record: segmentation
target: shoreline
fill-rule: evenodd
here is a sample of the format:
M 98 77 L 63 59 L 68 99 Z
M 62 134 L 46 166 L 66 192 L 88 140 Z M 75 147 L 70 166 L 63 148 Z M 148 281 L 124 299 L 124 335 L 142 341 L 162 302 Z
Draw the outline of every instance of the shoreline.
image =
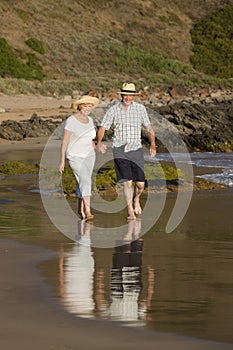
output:
M 50 136 L 44 136 L 42 137 L 35 137 L 27 138 L 21 141 L 13 141 L 5 140 L 0 138 L 0 162 L 5 163 L 9 161 L 13 162 L 18 161 L 24 162 L 30 159 L 30 163 L 34 165 L 39 163 L 46 144 Z M 193 186 L 194 184 L 193 191 L 207 190 L 222 189 L 229 187 L 227 185 L 216 183 L 206 180 L 197 177 L 197 175 L 201 175 L 214 173 L 220 171 L 220 168 L 200 167 L 193 165 L 194 179 Z M 178 187 L 174 185 L 168 186 L 168 193 L 176 192 Z M 169 166 L 174 167 L 174 163 L 164 162 L 165 165 Z M 105 142 L 110 150 L 111 144 L 109 141 Z M 109 185 L 103 192 L 103 193 L 109 190 Z M 181 186 L 181 190 L 184 190 Z M 113 193 L 115 190 L 113 188 Z
M 0 154 L 2 153 L 20 150 L 24 150 L 26 151 L 31 150 L 38 149 L 42 151 L 49 137 L 50 136 L 45 136 L 43 137 L 37 137 L 27 138 L 21 141 L 14 141 L 2 139 L 0 137 Z
M 166 349 L 183 350 L 189 349 L 198 350 L 232 349 L 231 344 L 198 339 L 174 334 L 155 332 L 137 328 L 123 327 L 113 322 L 82 319 L 66 312 L 57 301 L 51 299 L 49 290 L 36 266 L 40 262 L 48 259 L 55 253 L 46 249 L 4 238 L 0 242 L 0 262 L 4 269 L 2 277 L 2 288 L 0 292 L 0 297 L 3 302 L 1 308 L 0 325 L 1 333 L 0 344 L 2 349 L 9 350 L 18 348 L 34 350 L 49 349 L 63 350 L 67 348 L 71 349 L 109 349 L 110 343 L 113 350 L 123 346 L 135 350 L 145 348 L 162 350 Z

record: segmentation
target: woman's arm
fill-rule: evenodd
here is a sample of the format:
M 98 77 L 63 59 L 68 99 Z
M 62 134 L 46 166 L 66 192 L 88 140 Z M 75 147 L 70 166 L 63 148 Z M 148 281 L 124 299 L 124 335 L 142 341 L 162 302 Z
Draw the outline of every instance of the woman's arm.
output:
M 64 131 L 63 142 L 62 140 L 61 151 L 61 156 L 60 160 L 59 171 L 62 173 L 64 171 L 65 163 L 65 155 L 66 149 L 70 139 L 71 133 L 71 131 L 65 129 Z

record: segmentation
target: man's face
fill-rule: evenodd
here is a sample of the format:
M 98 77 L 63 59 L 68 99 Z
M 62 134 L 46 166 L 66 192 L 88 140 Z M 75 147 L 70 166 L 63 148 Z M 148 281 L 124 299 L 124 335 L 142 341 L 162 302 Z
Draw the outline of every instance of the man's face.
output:
M 122 100 L 125 105 L 130 105 L 134 100 L 134 95 L 122 95 Z

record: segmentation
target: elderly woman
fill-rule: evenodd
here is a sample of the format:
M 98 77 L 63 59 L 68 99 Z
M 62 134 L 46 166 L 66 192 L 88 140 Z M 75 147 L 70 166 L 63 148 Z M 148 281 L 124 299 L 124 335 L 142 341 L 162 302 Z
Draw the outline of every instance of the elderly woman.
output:
M 82 219 L 91 219 L 94 217 L 91 212 L 90 206 L 91 186 L 91 178 L 95 160 L 95 153 L 94 149 L 95 145 L 93 141 L 96 135 L 93 121 L 89 114 L 91 110 L 99 104 L 99 98 L 88 96 L 82 96 L 82 97 L 73 103 L 73 108 L 77 111 L 67 118 L 64 128 L 64 134 L 61 149 L 61 156 L 59 169 L 61 173 L 64 171 L 65 163 L 65 158 L 67 158 L 70 166 L 74 174 L 77 181 L 77 185 L 76 194 L 79 199 L 78 212 Z

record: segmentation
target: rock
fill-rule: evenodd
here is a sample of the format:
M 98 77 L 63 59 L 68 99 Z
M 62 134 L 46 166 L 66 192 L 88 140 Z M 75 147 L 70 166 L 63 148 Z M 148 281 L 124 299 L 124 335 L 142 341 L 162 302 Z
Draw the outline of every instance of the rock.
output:
M 81 92 L 77 90 L 73 90 L 75 91 L 72 91 L 72 99 L 76 99 L 74 100 L 78 99 L 78 98 L 81 94 Z
M 71 101 L 72 100 L 72 96 L 68 95 L 66 95 L 63 97 L 64 101 Z
M 0 137 L 9 140 L 15 140 L 19 141 L 24 139 L 26 137 L 25 134 L 25 133 L 20 123 L 15 121 L 9 120 L 8 121 L 4 121 L 1 123 L 0 130 Z
M 213 98 L 218 98 L 222 96 L 222 92 L 220 90 L 218 91 L 212 92 L 211 91 L 210 96 L 213 100 Z
M 184 96 L 187 96 L 188 95 L 187 91 L 183 86 L 177 85 L 175 86 L 169 87 L 168 92 L 172 98 L 180 98 Z

